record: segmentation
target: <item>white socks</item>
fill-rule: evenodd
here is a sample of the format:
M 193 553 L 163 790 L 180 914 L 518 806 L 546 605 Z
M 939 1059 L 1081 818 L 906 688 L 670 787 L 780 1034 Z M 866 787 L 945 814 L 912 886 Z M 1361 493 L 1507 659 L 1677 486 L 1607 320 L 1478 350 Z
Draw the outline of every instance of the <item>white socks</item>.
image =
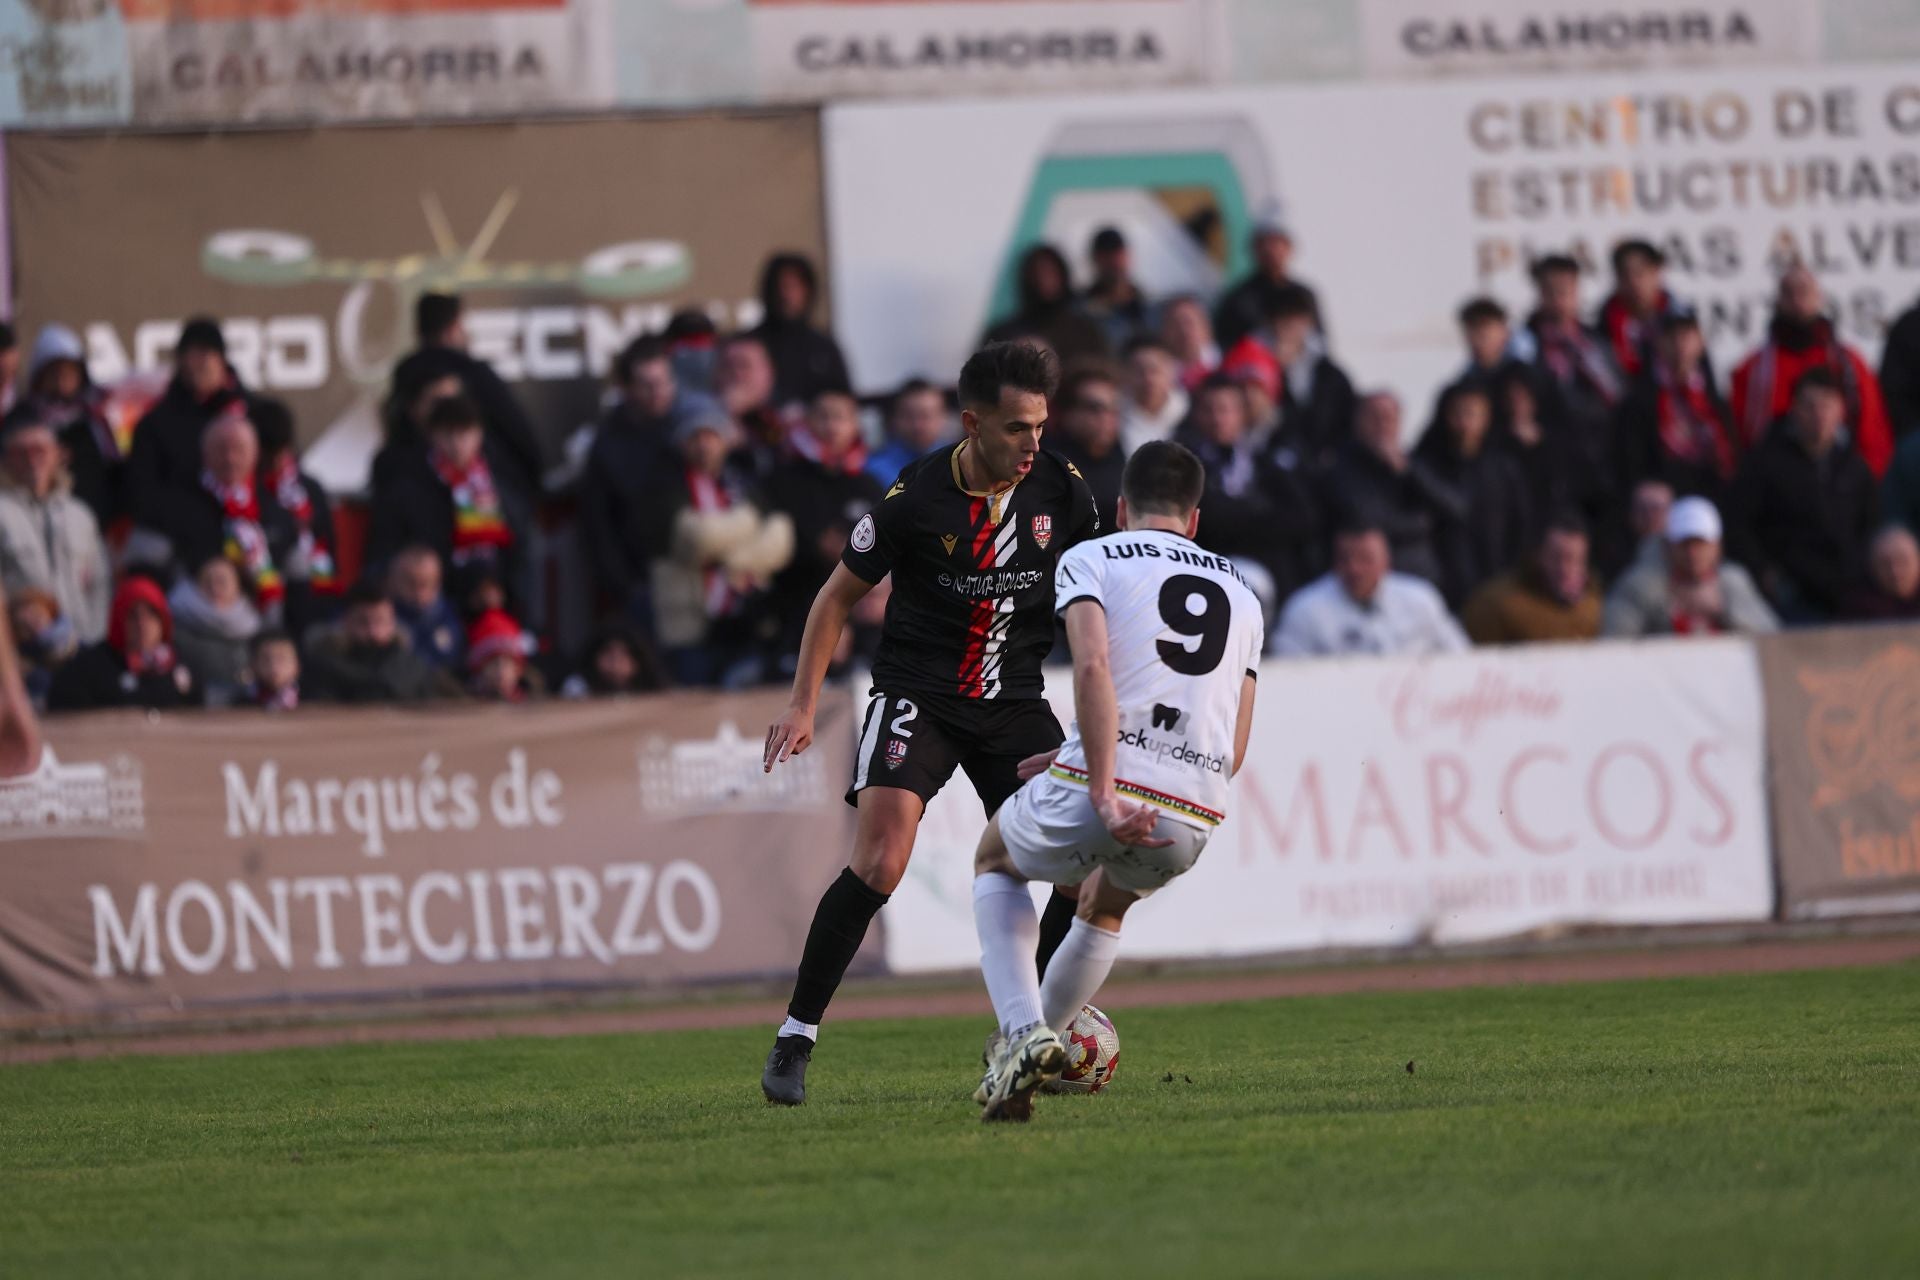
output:
M 1004 874 L 991 872 L 976 876 L 973 889 L 974 914 L 981 947 L 981 965 L 987 988 L 1003 1032 L 1038 1022 L 1042 1017 L 1042 1000 L 1035 955 L 1039 939 L 1039 924 L 1026 883 Z
M 1082 1008 L 1098 991 L 1109 974 L 1116 957 L 1120 934 L 1099 928 L 1076 916 L 1067 937 L 1050 960 L 1040 995 L 1045 1020 L 1055 1031 L 1064 1034 Z M 978 884 L 976 880 L 976 914 L 978 910 Z
M 789 1015 L 776 1033 L 780 1037 L 795 1035 L 803 1036 L 816 1043 L 819 1037 L 819 1024 L 809 1024 L 803 1023 Z

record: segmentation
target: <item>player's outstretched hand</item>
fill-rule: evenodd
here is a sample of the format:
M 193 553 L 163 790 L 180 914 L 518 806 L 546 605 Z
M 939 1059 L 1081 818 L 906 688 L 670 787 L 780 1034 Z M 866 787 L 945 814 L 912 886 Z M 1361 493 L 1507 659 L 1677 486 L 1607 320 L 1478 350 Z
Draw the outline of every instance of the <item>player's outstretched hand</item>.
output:
M 1022 781 L 1027 781 L 1050 768 L 1057 757 L 1060 749 L 1056 748 L 1050 751 L 1037 754 L 1021 760 L 1016 767 L 1017 777 Z
M 1157 838 L 1152 835 L 1159 818 L 1158 812 L 1150 805 L 1123 800 L 1117 797 L 1112 797 L 1097 803 L 1097 810 L 1110 835 L 1123 846 L 1135 848 L 1158 848 L 1170 846 L 1173 842 L 1169 839 Z
M 770 727 L 763 752 L 763 772 L 770 773 L 774 764 L 801 753 L 811 745 L 814 735 L 814 715 L 790 707 L 784 715 Z

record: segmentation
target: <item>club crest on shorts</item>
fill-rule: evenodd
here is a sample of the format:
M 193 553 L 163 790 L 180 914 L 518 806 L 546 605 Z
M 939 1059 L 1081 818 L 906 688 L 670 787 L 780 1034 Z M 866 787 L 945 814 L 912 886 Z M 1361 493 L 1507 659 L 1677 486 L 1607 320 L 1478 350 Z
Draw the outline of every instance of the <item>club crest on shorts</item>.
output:
M 902 739 L 891 739 L 888 743 L 886 751 L 886 764 L 889 769 L 896 769 L 904 763 L 908 749 L 908 744 Z
M 1044 550 L 1050 544 L 1052 533 L 1052 521 L 1050 515 L 1034 515 L 1031 521 L 1031 528 L 1033 540 L 1039 548 Z

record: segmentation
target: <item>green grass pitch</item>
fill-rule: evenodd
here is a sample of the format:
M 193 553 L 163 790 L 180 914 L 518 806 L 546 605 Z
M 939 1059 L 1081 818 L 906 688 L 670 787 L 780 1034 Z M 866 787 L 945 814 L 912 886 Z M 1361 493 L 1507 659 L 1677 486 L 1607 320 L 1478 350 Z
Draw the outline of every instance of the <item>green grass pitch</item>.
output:
M 384 1046 L 0 1067 L 0 1276 L 1042 1275 L 1859 1277 L 1920 1275 L 1920 972 L 1910 967 L 1775 976 L 1332 998 L 1122 1011 L 1120 1076 L 1106 1096 L 1043 1098 L 1031 1126 L 986 1128 L 967 1101 L 983 1027 L 971 1019 L 832 1026 L 813 1065 L 813 1102 L 797 1112 L 768 1109 L 756 1091 L 768 1030 Z

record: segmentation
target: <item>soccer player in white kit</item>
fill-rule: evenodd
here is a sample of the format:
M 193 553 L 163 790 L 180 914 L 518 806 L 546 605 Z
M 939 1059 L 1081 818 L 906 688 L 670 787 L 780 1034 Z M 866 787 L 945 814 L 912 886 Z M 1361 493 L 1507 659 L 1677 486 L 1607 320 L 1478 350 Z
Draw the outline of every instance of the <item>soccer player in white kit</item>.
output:
M 1005 1038 L 975 1099 L 984 1104 L 983 1120 L 1029 1120 L 1034 1090 L 1063 1072 L 1067 1056 L 1060 1036 L 1101 986 L 1114 962 L 1122 918 L 1130 906 L 1192 867 L 1224 815 L 1229 783 L 1246 754 L 1265 628 L 1262 606 L 1230 562 L 1195 545 L 1205 473 L 1194 454 L 1172 442 L 1152 442 L 1134 453 L 1124 469 L 1117 533 L 1077 545 L 1062 557 L 1056 569 L 1056 610 L 1064 617 L 1074 665 L 1075 725 L 1059 752 L 1027 762 L 1038 771 L 990 820 L 977 852 L 974 903 L 985 981 Z M 1079 886 L 1077 918 L 1040 982 L 1034 957 L 1039 927 L 1027 887 L 1030 880 Z

